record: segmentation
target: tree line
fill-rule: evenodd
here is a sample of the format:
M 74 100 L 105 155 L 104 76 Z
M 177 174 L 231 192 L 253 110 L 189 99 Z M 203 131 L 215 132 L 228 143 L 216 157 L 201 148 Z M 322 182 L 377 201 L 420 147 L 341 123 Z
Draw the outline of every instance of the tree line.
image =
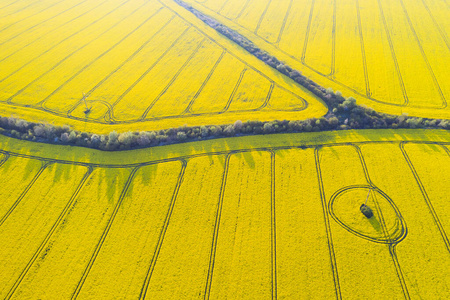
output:
M 377 112 L 369 107 L 357 105 L 356 99 L 352 97 L 344 98 L 339 90 L 335 92 L 330 88 L 326 89 L 304 76 L 297 70 L 290 67 L 265 51 L 258 48 L 250 40 L 198 11 L 180 0 L 174 0 L 179 4 L 195 14 L 198 18 L 254 55 L 261 60 L 306 88 L 325 102 L 328 107 L 328 113 L 323 117 L 304 120 L 277 120 L 264 122 L 252 120 L 244 121 L 238 120 L 229 125 L 184 126 L 163 130 L 127 132 L 119 133 L 113 131 L 106 135 L 77 131 L 68 126 L 56 126 L 51 124 L 35 123 L 12 117 L 0 117 L 0 133 L 15 138 L 40 142 L 80 146 L 109 151 L 125 150 L 217 138 L 278 133 L 291 133 L 354 129 L 411 128 L 431 128 L 450 129 L 450 120 L 410 117 L 405 114 L 399 116 L 381 113 Z

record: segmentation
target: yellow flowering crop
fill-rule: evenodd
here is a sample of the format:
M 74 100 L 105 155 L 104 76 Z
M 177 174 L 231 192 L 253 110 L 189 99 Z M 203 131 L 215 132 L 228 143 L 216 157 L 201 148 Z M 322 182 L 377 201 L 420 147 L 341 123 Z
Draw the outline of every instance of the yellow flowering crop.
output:
M 450 271 L 446 193 L 450 191 L 445 177 L 450 164 L 449 133 L 442 130 L 371 130 L 357 131 L 273 135 L 215 140 L 139 150 L 109 153 L 66 146 L 38 144 L 0 136 L 0 177 L 2 181 L 0 215 L 0 298 L 136 298 L 145 299 L 204 298 L 368 298 L 436 298 L 450 295 L 448 280 Z M 359 210 L 364 202 L 374 213 L 369 220 Z
M 445 1 L 435 0 L 418 1 L 410 0 L 344 0 L 340 1 L 318 0 L 289 0 L 271 1 L 251 0 L 247 1 L 233 0 L 228 1 L 216 0 L 199 1 L 193 0 L 185 0 L 191 5 L 237 31 L 254 42 L 258 46 L 302 72 L 326 88 L 330 87 L 342 91 L 345 96 L 354 96 L 358 101 L 380 111 L 398 114 L 403 112 L 423 117 L 450 117 L 450 110 L 448 104 L 450 97 L 450 72 L 447 66 L 450 64 L 449 7 Z
M 57 1 L 47 0 L 40 1 L 24 0 L 4 7 L 0 12 L 2 18 L 0 42 L 0 106 L 4 115 L 10 113 L 29 120 L 49 121 L 58 124 L 68 124 L 85 131 L 103 133 L 112 131 L 145 130 L 162 129 L 184 125 L 231 124 L 238 119 L 247 120 L 301 119 L 322 116 L 327 109 L 311 94 L 220 35 L 194 16 L 171 1 L 117 0 L 94 1 L 72 0 Z M 283 93 L 285 100 L 271 99 L 272 92 Z M 284 100 L 289 108 L 284 110 Z

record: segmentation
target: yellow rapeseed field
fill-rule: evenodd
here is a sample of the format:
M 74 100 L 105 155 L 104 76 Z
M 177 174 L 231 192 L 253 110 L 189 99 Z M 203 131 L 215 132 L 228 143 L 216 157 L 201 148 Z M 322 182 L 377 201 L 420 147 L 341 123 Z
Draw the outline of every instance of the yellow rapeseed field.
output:
M 417 299 L 450 298 L 450 209 L 448 205 L 450 161 L 450 132 L 442 130 L 361 130 L 236 137 L 129 151 L 105 152 L 84 148 L 28 142 L 0 135 L 0 299 L 7 299 L 328 299 Z M 268 66 L 221 35 L 172 0 L 7 0 L 0 2 L 0 115 L 72 125 L 75 129 L 100 133 L 163 129 L 185 125 L 227 124 L 239 120 L 303 119 L 323 116 L 327 110 L 323 103 L 293 81 Z M 303 72 L 309 78 L 383 112 L 409 114 L 427 117 L 449 117 L 450 78 L 449 7 L 446 1 L 434 0 L 240 0 L 185 0 L 191 5 L 251 39 L 256 45 Z M 367 219 L 361 212 L 362 203 L 371 208 L 374 217 Z
M 0 179 L 2 184 L 0 214 L 0 298 L 5 299 L 44 298 L 98 298 L 181 299 L 204 298 L 267 298 L 296 299 L 313 297 L 322 299 L 341 298 L 448 298 L 450 294 L 449 230 L 447 196 L 450 191 L 446 179 L 450 164 L 450 134 L 443 130 L 365 130 L 242 137 L 158 147 L 151 151 L 146 149 L 111 153 L 66 146 L 38 144 L 0 136 Z M 375 216 L 368 220 L 360 211 L 360 205 L 366 202 Z
M 184 125 L 230 124 L 239 119 L 246 120 L 302 119 L 322 116 L 327 109 L 311 94 L 232 43 L 172 1 L 120 0 L 89 1 L 81 0 L 45 0 L 37 2 L 33 0 L 24 0 L 10 3 L 0 8 L 0 107 L 3 115 L 13 114 L 28 120 L 43 120 L 59 124 L 70 124 L 81 130 L 105 133 L 115 131 L 164 129 Z
M 192 6 L 244 35 L 261 48 L 283 60 L 323 86 L 342 91 L 345 96 L 354 96 L 358 101 L 383 112 L 399 114 L 404 113 L 424 117 L 448 118 L 450 114 L 448 104 L 450 97 L 450 72 L 448 66 L 450 62 L 450 24 L 449 20 L 450 8 L 446 1 L 438 0 L 363 0 L 250 0 L 246 1 L 234 0 L 185 0 Z

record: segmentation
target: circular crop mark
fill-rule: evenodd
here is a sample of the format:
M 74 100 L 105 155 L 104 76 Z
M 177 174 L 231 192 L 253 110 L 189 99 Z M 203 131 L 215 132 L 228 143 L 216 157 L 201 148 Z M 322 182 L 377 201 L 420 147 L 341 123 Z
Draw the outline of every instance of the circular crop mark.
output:
M 406 237 L 407 231 L 406 225 L 398 209 L 390 198 L 382 191 L 375 187 L 367 185 L 355 185 L 342 188 L 333 194 L 328 205 L 329 211 L 333 219 L 344 228 L 350 232 L 358 236 L 377 243 L 394 244 L 398 243 Z M 367 199 L 367 205 L 373 210 L 373 216 L 369 219 L 364 216 L 360 211 L 360 207 Z
M 86 100 L 87 106 L 88 107 L 86 107 L 84 102 L 80 102 L 77 106 L 71 113 L 70 115 L 81 119 L 99 120 L 101 119 L 108 113 L 110 109 L 108 105 L 104 102 L 99 100 L 88 100 L 87 102 Z M 89 108 L 90 109 L 88 113 L 84 112 Z

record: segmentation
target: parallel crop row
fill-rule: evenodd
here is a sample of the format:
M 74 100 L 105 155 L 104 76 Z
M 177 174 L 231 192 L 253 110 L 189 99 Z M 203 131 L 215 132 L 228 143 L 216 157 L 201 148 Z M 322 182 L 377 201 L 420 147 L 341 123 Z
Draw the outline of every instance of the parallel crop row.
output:
M 202 29 L 160 1 L 130 1 L 108 0 L 99 3 L 95 2 L 64 0 L 56 5 L 43 1 L 48 7 L 29 18 L 28 14 L 16 12 L 5 20 L 1 38 L 0 61 L 0 102 L 15 107 L 26 107 L 66 118 L 100 124 L 114 124 L 153 121 L 190 120 L 206 124 L 205 117 L 261 112 L 271 115 L 287 110 L 295 112 L 304 110 L 313 97 L 297 89 L 289 89 L 285 82 L 278 82 L 271 70 L 259 67 L 242 59 L 242 53 L 235 49 L 230 51 L 230 45 L 223 40 L 210 36 Z M 30 1 L 22 1 L 24 12 L 28 12 L 26 6 Z M 84 112 L 90 107 L 89 113 Z
M 315 74 L 325 78 L 335 87 L 343 88 L 353 92 L 363 98 L 391 106 L 438 110 L 447 108 L 450 91 L 447 84 L 450 75 L 445 67 L 450 61 L 450 46 L 448 32 L 448 6 L 444 1 L 430 0 L 413 1 L 409 0 L 388 1 L 382 0 L 371 0 L 367 1 L 351 0 L 340 1 L 310 0 L 295 1 L 289 0 L 276 1 L 266 0 L 254 0 L 244 1 L 232 0 L 224 1 L 208 0 L 204 1 L 188 1 L 210 16 L 211 10 L 243 30 L 239 32 L 251 39 L 254 34 L 303 65 Z
M 3 151 L 0 172 L 2 184 L 0 214 L 0 264 L 2 268 L 0 296 L 7 299 L 32 297 L 99 298 L 121 297 L 128 298 L 217 298 L 220 294 L 246 297 L 249 293 L 268 298 L 308 295 L 343 298 L 359 295 L 386 297 L 431 297 L 450 293 L 445 280 L 433 280 L 437 276 L 448 279 L 450 267 L 447 257 L 449 249 L 447 213 L 445 195 L 450 191 L 440 175 L 447 172 L 450 156 L 447 144 L 408 142 L 366 142 L 305 146 L 273 147 L 206 153 L 127 165 L 102 165 L 35 157 Z M 367 203 L 374 210 L 374 218 L 369 220 L 360 213 L 359 206 L 367 198 Z M 366 285 L 359 285 L 361 271 L 367 280 Z M 417 264 L 417 257 L 425 258 Z

